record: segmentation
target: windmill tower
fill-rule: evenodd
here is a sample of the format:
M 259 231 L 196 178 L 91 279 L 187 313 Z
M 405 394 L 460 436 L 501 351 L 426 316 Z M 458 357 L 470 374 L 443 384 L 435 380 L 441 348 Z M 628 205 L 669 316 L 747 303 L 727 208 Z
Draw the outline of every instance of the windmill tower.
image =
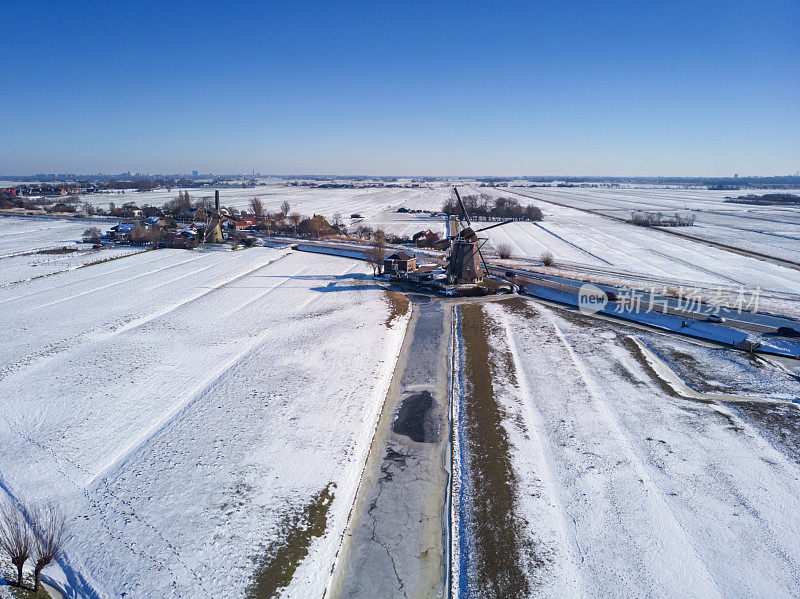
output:
M 213 216 L 207 209 L 206 214 L 206 219 L 203 238 L 203 243 L 208 243 L 209 241 L 213 243 L 220 243 L 224 241 L 224 237 L 222 233 L 222 226 L 223 218 L 220 209 L 220 199 L 219 190 L 215 190 L 215 199 Z
M 469 230 L 475 240 L 465 239 L 455 239 L 452 246 L 447 268 L 447 274 L 455 284 L 466 284 L 477 283 L 483 280 L 485 272 L 481 264 L 482 260 L 478 244 L 477 238 L 470 228 Z
M 500 222 L 477 230 L 473 229 L 465 206 L 457 190 L 454 186 L 453 190 L 460 206 L 466 226 L 462 220 L 452 215 L 448 218 L 447 227 L 448 241 L 450 245 L 450 252 L 446 272 L 449 281 L 454 284 L 474 284 L 482 281 L 486 272 L 486 264 L 480 249 L 488 239 L 478 237 L 477 233 L 506 224 L 513 221 Z

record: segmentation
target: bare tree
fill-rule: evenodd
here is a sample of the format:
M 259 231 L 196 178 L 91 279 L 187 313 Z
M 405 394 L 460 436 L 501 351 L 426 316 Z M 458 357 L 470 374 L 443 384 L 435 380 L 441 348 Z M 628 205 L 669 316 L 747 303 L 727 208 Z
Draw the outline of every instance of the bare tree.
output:
M 67 538 L 67 523 L 66 516 L 60 508 L 51 502 L 46 504 L 32 507 L 30 511 L 30 523 L 34 539 L 33 545 L 34 575 L 34 592 L 39 592 L 40 578 L 42 570 L 56 560 L 61 553 Z
M 136 243 L 141 243 L 149 241 L 147 234 L 147 230 L 140 224 L 142 223 L 136 222 L 130 234 L 130 238 L 131 242 Z
M 333 215 L 332 220 L 332 225 L 335 229 L 339 230 L 343 223 L 343 218 L 341 213 L 339 212 L 338 212 Z
M 210 212 L 215 209 L 215 197 L 208 195 L 210 196 L 204 196 L 199 200 L 198 204 L 198 208 L 202 208 L 206 213 Z
M 85 229 L 83 233 L 83 239 L 88 241 L 90 243 L 97 243 L 100 241 L 101 233 L 100 229 L 97 227 L 90 227 Z
M 250 207 L 256 219 L 261 220 L 264 216 L 264 209 L 263 204 L 258 197 L 253 197 L 250 201 Z
M 19 507 L 5 500 L 0 506 L 0 551 L 8 556 L 13 565 L 17 567 L 17 586 L 21 587 L 23 580 L 23 568 L 26 561 L 30 558 L 34 548 L 34 543 L 24 516 Z
M 355 234 L 360 238 L 368 240 L 372 238 L 374 234 L 373 230 L 369 226 L 363 225 L 359 225 L 355 230 Z
M 511 245 L 504 243 L 497 245 L 497 250 L 498 254 L 501 259 L 506 259 L 510 258 L 512 250 Z
M 288 201 L 284 200 L 280 206 L 280 209 L 282 213 L 284 218 L 285 218 L 289 215 L 289 211 L 291 207 Z
M 382 235 L 376 235 L 372 243 L 366 251 L 367 261 L 373 269 L 373 275 L 382 274 L 383 266 L 383 262 L 386 252 L 386 248 L 385 237 Z
M 302 219 L 302 217 L 300 213 L 295 212 L 288 215 L 288 217 L 292 224 L 294 228 L 294 234 L 297 235 L 297 227 Z M 285 205 L 288 206 L 288 202 L 284 202 Z M 283 209 L 283 204 L 282 207 Z
M 541 256 L 541 260 L 544 266 L 552 266 L 554 262 L 554 257 L 552 253 L 548 250 L 543 252 Z
M 145 238 L 151 245 L 152 249 L 157 249 L 159 245 L 161 239 L 162 233 L 160 228 L 155 226 L 150 226 L 145 232 Z
M 176 214 L 190 210 L 191 206 L 191 199 L 188 191 L 179 191 L 177 198 L 166 202 L 164 206 L 164 210 Z

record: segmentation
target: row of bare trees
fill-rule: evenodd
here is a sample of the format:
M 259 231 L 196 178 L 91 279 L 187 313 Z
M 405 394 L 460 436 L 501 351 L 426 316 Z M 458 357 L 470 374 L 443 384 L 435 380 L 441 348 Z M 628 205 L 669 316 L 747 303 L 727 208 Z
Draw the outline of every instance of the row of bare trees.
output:
M 0 552 L 8 557 L 17 570 L 16 586 L 23 588 L 23 568 L 29 560 L 33 563 L 34 581 L 34 592 L 39 592 L 42 570 L 56 560 L 62 551 L 68 532 L 66 517 L 61 509 L 53 503 L 35 504 L 26 506 L 14 504 L 9 501 L 0 503 Z
M 543 220 L 543 213 L 539 207 L 532 205 L 522 206 L 516 198 L 502 196 L 494 197 L 488 194 L 482 193 L 477 195 L 464 195 L 462 200 L 470 218 L 477 220 L 512 220 L 539 221 Z M 460 206 L 454 197 L 450 197 L 444 202 L 442 210 L 445 214 L 464 217 Z
M 628 222 L 640 226 L 650 227 L 651 226 L 693 226 L 695 219 L 694 214 L 682 215 L 677 213 L 669 215 L 665 215 L 661 212 L 655 212 L 655 213 L 639 211 L 633 211 L 631 217 Z
M 291 212 L 291 205 L 286 199 L 282 202 L 278 212 L 270 213 L 265 210 L 263 203 L 257 196 L 250 199 L 250 211 L 255 219 L 257 229 L 278 232 L 286 228 L 287 221 L 295 236 L 299 232 L 303 234 L 317 237 L 334 233 L 340 233 L 344 232 L 342 213 L 335 213 L 330 223 L 320 215 L 314 215 L 310 217 L 306 217 L 297 212 Z

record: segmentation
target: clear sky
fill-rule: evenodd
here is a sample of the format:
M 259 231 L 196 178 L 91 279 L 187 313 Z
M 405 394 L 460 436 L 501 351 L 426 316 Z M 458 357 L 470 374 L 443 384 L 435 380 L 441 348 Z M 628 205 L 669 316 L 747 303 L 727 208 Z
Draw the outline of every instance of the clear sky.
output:
M 787 174 L 800 170 L 800 1 L 744 2 L 438 2 L 189 2 L 115 2 L 2 2 L 0 45 L 0 132 L 0 174 L 47 172 L 222 172 L 462 175 L 564 174 L 571 175 L 676 175 Z

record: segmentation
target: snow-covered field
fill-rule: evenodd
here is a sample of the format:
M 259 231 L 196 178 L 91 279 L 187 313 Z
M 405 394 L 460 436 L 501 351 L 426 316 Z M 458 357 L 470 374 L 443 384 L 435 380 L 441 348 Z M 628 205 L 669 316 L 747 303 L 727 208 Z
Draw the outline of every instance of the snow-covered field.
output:
M 796 443 L 797 413 L 784 414 L 784 434 L 796 435 L 777 443 L 734 406 L 683 399 L 657 381 L 626 337 L 634 330 L 515 300 L 518 304 L 485 304 L 497 400 L 503 413 L 517 493 L 516 507 L 523 561 L 530 596 L 655 597 L 796 597 L 800 592 L 800 464 L 783 445 Z M 707 355 L 704 366 L 730 384 L 739 373 L 716 367 L 726 360 Z M 782 403 L 791 413 L 797 406 Z
M 739 255 L 695 241 L 609 219 L 605 215 L 628 219 L 633 210 L 692 213 L 696 225 L 675 230 L 695 237 L 800 263 L 800 207 L 758 206 L 724 203 L 726 196 L 767 193 L 772 190 L 721 191 L 657 187 L 581 188 L 540 187 L 534 188 L 487 188 L 462 186 L 462 193 L 484 193 L 514 197 L 524 204 L 531 203 L 542 208 L 546 219 L 541 223 L 514 223 L 486 232 L 493 246 L 508 244 L 516 258 L 539 259 L 545 251 L 551 252 L 557 261 L 595 268 L 645 274 L 673 281 L 707 285 L 743 285 L 781 292 L 796 292 L 800 287 L 800 277 L 797 270 Z M 417 188 L 317 189 L 274 182 L 252 188 L 222 188 L 221 195 L 223 205 L 246 209 L 252 197 L 259 197 L 268 211 L 277 211 L 284 201 L 289 202 L 291 211 L 307 215 L 321 214 L 330 219 L 338 212 L 347 225 L 365 225 L 399 235 L 410 235 L 423 230 L 443 231 L 443 219 L 422 214 L 396 213 L 398 207 L 439 211 L 452 188 L 444 183 Z M 178 190 L 87 196 L 92 203 L 106 204 L 110 201 L 160 205 L 176 196 Z M 189 191 L 194 199 L 213 195 L 213 189 L 203 188 Z M 350 219 L 353 214 L 362 215 L 362 219 Z M 596 215 L 578 209 L 596 210 Z
M 511 246 L 513 255 L 528 258 L 539 258 L 545 250 L 551 251 L 557 261 L 561 261 L 658 277 L 669 280 L 713 286 L 744 286 L 785 293 L 797 293 L 800 288 L 800 271 L 787 267 L 738 254 L 652 229 L 639 227 L 573 208 L 516 196 L 523 203 L 531 203 L 540 207 L 546 217 L 542 223 L 514 223 L 488 231 L 487 235 L 495 246 L 505 242 Z M 710 228 L 695 226 L 680 229 L 690 234 Z M 539 189 L 524 192 L 533 196 L 546 197 Z M 726 234 L 732 238 L 740 236 L 734 229 L 726 228 Z M 800 241 L 782 240 L 792 247 L 800 247 Z M 765 246 L 757 246 L 760 252 L 769 254 L 770 250 Z M 553 199 L 558 192 L 548 189 L 548 199 Z M 510 195 L 506 191 L 491 190 L 492 194 Z M 780 257 L 791 256 L 774 252 Z
M 402 236 L 412 237 L 416 233 L 422 231 L 430 230 L 443 236 L 445 232 L 445 221 L 444 217 L 433 218 L 429 215 L 423 214 L 396 213 L 395 211 L 384 211 L 372 217 L 360 222 L 356 223 L 356 226 L 363 224 L 377 230 L 381 229 L 387 233 Z
M 0 287 L 35 278 L 71 270 L 100 261 L 113 259 L 144 250 L 138 247 L 112 247 L 93 251 L 90 244 L 81 243 L 81 233 L 93 223 L 85 221 L 75 222 L 56 220 L 40 220 L 6 217 L 0 219 Z
M 516 257 L 537 259 L 547 250 L 559 261 L 608 270 L 623 271 L 661 277 L 666 280 L 700 284 L 759 287 L 765 290 L 794 293 L 800 288 L 800 271 L 736 254 L 698 242 L 612 220 L 601 215 L 583 212 L 572 207 L 596 209 L 627 218 L 632 209 L 674 211 L 689 206 L 697 218 L 697 225 L 680 230 L 696 236 L 792 260 L 800 259 L 800 209 L 724 204 L 724 196 L 750 192 L 727 192 L 687 189 L 582 189 L 550 187 L 516 191 L 567 205 L 563 206 L 518 196 L 505 189 L 463 187 L 461 193 L 484 193 L 516 197 L 522 204 L 531 203 L 542 208 L 546 219 L 540 223 L 514 223 L 490 230 L 486 234 L 494 246 L 507 243 Z M 352 189 L 332 190 L 273 186 L 260 193 L 249 190 L 222 190 L 224 204 L 228 193 L 232 203 L 244 208 L 252 195 L 258 195 L 270 210 L 276 210 L 285 199 L 296 210 L 303 213 L 320 213 L 329 217 L 339 211 L 347 224 L 363 224 L 399 235 L 410 235 L 429 228 L 438 232 L 443 232 L 443 218 L 419 214 L 397 213 L 397 208 L 440 210 L 451 189 L 447 186 L 413 189 Z M 362 214 L 363 220 L 348 219 L 354 213 Z
M 308 558 L 301 560 L 287 592 L 290 597 L 320 596 L 325 587 L 403 335 L 406 317 L 386 325 L 391 310 L 385 291 L 370 282 L 363 264 L 341 258 L 262 248 L 237 251 L 157 250 L 0 288 L 0 397 L 0 485 L 5 493 L 24 500 L 54 499 L 68 510 L 72 531 L 65 557 L 49 576 L 74 594 L 90 597 L 203 597 L 242 596 L 258 581 L 259 569 L 280 553 L 290 526 L 326 488 L 334 497 L 325 510 L 324 534 L 311 539 Z
M 72 532 L 63 560 L 45 573 L 75 597 L 237 597 L 279 588 L 288 597 L 321 596 L 326 588 L 409 317 L 391 318 L 396 307 L 366 264 L 346 258 L 274 248 L 135 251 L 126 247 L 107 253 L 39 254 L 38 250 L 76 244 L 87 222 L 2 218 L 0 226 L 0 493 L 22 500 L 53 499 L 67 510 Z M 492 392 L 483 400 L 496 400 L 516 495 L 511 523 L 524 554 L 522 596 L 798 596 L 800 592 L 800 460 L 797 446 L 800 382 L 776 363 L 574 314 L 520 299 L 471 305 L 480 312 Z M 546 247 L 563 260 L 597 268 L 728 285 L 739 282 L 792 293 L 800 292 L 800 272 L 543 201 L 544 223 L 515 223 L 492 231 L 493 241 L 513 244 L 515 251 L 536 258 Z M 442 220 L 395 212 L 397 207 L 438 209 L 448 189 L 320 190 L 281 188 L 280 204 L 287 189 L 299 206 L 364 214 L 364 223 L 404 235 Z M 654 374 L 630 336 L 642 341 L 696 391 L 746 395 L 784 403 L 728 404 L 685 399 Z M 473 561 L 487 550 L 477 535 Z M 91 256 L 120 258 L 100 263 Z
M 775 190 L 749 190 L 725 191 L 690 189 L 586 189 L 564 188 L 536 188 L 528 190 L 516 190 L 527 196 L 536 197 L 578 208 L 595 210 L 619 218 L 629 218 L 633 210 L 655 212 L 691 214 L 695 217 L 695 226 L 680 228 L 681 232 L 713 241 L 796 261 L 800 260 L 800 206 L 758 206 L 724 202 L 725 197 L 737 197 L 741 195 L 775 193 Z M 800 193 L 800 190 L 787 190 L 786 193 Z
M 71 246 L 81 241 L 82 232 L 92 224 L 84 220 L 74 221 L 68 220 L 1 217 L 0 222 L 0 259 L 9 256 L 32 251 L 57 247 Z

